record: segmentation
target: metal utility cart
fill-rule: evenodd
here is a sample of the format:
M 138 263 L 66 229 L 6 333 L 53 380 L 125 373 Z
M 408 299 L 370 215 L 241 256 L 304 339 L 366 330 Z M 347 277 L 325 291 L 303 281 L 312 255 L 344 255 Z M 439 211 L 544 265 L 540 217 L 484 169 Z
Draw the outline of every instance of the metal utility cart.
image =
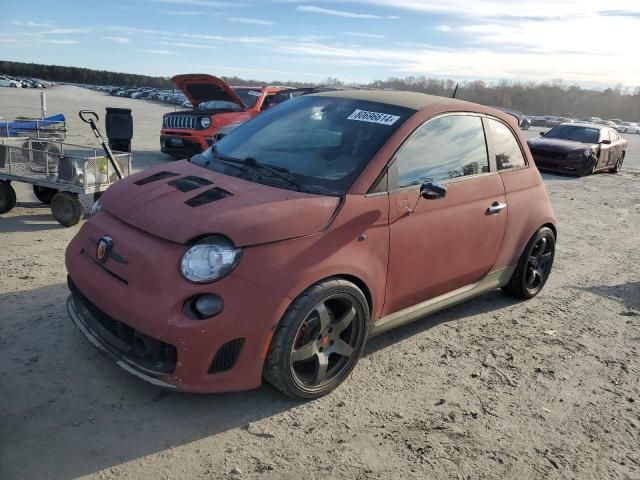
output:
M 0 215 L 9 212 L 16 204 L 16 194 L 10 182 L 20 182 L 32 184 L 35 195 L 41 202 L 51 205 L 52 214 L 58 222 L 67 227 L 77 224 L 83 216 L 84 208 L 78 197 L 79 194 L 93 194 L 97 196 L 120 178 L 131 174 L 132 154 L 116 152 L 112 154 L 108 147 L 102 152 L 95 148 L 76 145 L 50 139 L 18 138 L 0 138 Z M 91 119 L 91 123 L 93 129 L 95 125 Z
M 23 118 L 9 119 L 0 119 L 0 137 L 24 137 L 41 139 L 60 140 L 65 140 L 67 130 L 65 118 L 63 114 L 58 114 L 40 119 Z

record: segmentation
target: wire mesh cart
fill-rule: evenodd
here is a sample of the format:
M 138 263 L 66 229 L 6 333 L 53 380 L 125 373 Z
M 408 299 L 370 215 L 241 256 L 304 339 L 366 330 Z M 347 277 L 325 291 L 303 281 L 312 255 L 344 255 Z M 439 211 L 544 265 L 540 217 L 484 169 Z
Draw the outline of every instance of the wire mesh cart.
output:
M 21 118 L 11 119 L 0 119 L 0 137 L 24 137 L 42 139 L 58 140 L 62 141 L 66 139 L 67 126 L 65 118 L 63 114 L 58 114 L 40 119 Z
M 131 153 L 110 152 L 112 159 L 96 148 L 76 145 L 52 139 L 24 138 L 15 137 L 0 138 L 0 215 L 8 212 L 16 206 L 16 193 L 11 185 L 13 181 L 31 184 L 37 198 L 45 204 L 51 205 L 52 214 L 57 221 L 67 227 L 77 224 L 83 218 L 84 208 L 77 195 L 81 194 L 97 196 L 120 178 L 131 174 L 132 158 Z

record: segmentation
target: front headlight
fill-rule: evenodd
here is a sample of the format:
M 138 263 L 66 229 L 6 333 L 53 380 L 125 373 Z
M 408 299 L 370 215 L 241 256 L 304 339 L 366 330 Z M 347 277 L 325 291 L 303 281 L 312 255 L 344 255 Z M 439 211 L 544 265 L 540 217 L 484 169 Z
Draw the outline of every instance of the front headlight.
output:
M 188 280 L 195 283 L 208 283 L 213 282 L 222 278 L 229 274 L 239 262 L 241 255 L 241 249 L 236 248 L 230 240 L 222 236 L 211 236 L 199 241 L 186 252 L 183 257 L 181 263 L 181 270 L 184 277 Z
M 200 123 L 201 127 L 205 129 L 210 127 L 212 122 L 211 123 L 211 119 L 208 117 L 201 117 L 200 119 Z
M 102 208 L 102 206 L 99 200 L 96 200 L 93 205 L 90 213 L 90 217 L 92 217 L 99 212 Z

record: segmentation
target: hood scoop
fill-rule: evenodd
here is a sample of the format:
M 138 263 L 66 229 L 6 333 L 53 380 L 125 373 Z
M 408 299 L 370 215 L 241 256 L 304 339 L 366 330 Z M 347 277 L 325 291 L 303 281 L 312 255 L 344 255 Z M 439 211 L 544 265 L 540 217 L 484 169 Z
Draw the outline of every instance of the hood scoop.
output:
M 185 193 L 190 191 L 195 190 L 204 186 L 212 185 L 214 183 L 202 177 L 194 176 L 187 176 L 185 177 L 167 182 L 170 186 L 174 187 L 180 191 Z
M 218 187 L 214 187 L 199 194 L 186 201 L 185 200 L 185 204 L 191 207 L 197 207 L 220 200 L 228 197 L 233 195 L 232 193 Z
M 182 175 L 174 172 L 164 171 L 159 172 L 139 180 L 135 182 L 135 185 L 142 186 L 150 183 L 177 176 Z

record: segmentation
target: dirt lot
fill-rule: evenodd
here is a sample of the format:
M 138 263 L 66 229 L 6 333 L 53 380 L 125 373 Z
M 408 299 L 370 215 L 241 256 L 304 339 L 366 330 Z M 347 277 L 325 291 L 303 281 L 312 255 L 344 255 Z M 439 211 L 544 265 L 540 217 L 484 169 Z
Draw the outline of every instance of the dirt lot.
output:
M 60 228 L 26 188 L 19 189 L 19 206 L 0 221 L 0 479 L 130 478 L 135 479 L 253 478 L 276 479 L 325 478 L 629 478 L 640 478 L 640 210 L 640 136 L 627 136 L 630 141 L 624 174 L 600 174 L 581 179 L 544 175 L 558 216 L 560 231 L 555 270 L 543 294 L 528 302 L 518 303 L 497 291 L 369 341 L 364 357 L 347 383 L 330 396 L 307 404 L 290 401 L 267 385 L 254 391 L 220 395 L 192 395 L 162 392 L 119 370 L 86 341 L 65 315 L 66 292 L 63 249 L 77 230 Z M 74 142 L 92 142 L 90 130 L 76 120 L 79 108 L 92 108 L 103 114 L 105 105 L 133 107 L 136 135 L 133 142 L 138 168 L 168 160 L 158 153 L 158 136 L 161 114 L 172 107 L 135 100 L 115 98 L 73 87 L 60 87 L 47 92 L 49 111 L 67 113 Z M 37 90 L 0 89 L 0 115 L 38 114 Z

